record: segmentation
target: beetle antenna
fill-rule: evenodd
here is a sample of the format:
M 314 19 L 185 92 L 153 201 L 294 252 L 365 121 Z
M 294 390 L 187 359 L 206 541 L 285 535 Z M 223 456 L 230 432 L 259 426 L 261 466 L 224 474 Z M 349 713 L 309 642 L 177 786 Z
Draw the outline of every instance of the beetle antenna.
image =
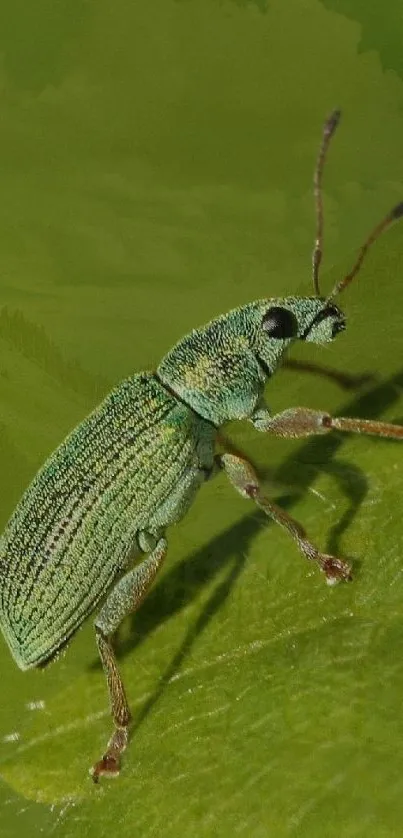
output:
M 313 284 L 316 296 L 320 296 L 319 279 L 319 269 L 322 258 L 323 230 L 323 209 L 322 180 L 323 170 L 330 141 L 335 131 L 340 120 L 341 110 L 334 110 L 325 122 L 323 130 L 321 146 L 320 147 L 314 174 L 314 192 L 316 215 L 316 232 L 315 243 L 312 258 Z
M 372 231 L 360 249 L 356 260 L 350 272 L 343 278 L 337 282 L 328 298 L 328 301 L 332 299 L 347 287 L 358 273 L 367 252 L 372 245 L 387 228 L 395 221 L 403 216 L 403 201 L 394 207 Z

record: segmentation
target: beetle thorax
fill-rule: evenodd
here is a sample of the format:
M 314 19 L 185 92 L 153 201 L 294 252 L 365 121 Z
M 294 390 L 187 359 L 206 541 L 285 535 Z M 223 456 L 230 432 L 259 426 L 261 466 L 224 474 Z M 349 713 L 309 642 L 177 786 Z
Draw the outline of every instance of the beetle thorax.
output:
M 260 400 L 266 379 L 276 371 L 289 345 L 296 339 L 325 343 L 332 340 L 337 332 L 344 328 L 344 316 L 336 306 L 316 297 L 290 297 L 259 300 L 233 310 L 185 336 L 163 359 L 157 370 L 157 374 L 162 383 L 189 405 L 194 411 L 218 426 L 229 420 L 249 418 Z
M 231 312 L 212 321 L 204 327 L 193 331 L 182 339 L 163 359 L 157 371 L 160 380 L 172 390 L 196 412 L 218 426 L 229 420 L 249 418 L 261 396 L 265 381 L 271 371 L 257 360 L 254 347 L 261 317 L 255 318 L 254 303 Z

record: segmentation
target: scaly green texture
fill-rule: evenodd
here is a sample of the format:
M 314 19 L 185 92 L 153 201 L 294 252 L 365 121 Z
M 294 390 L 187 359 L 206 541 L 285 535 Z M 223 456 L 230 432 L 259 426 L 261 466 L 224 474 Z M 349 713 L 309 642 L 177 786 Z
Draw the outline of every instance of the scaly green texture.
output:
M 110 587 L 116 574 L 126 568 L 133 547 L 148 552 L 147 537 L 157 540 L 167 525 L 180 519 L 193 499 L 194 492 L 212 469 L 215 427 L 230 419 L 252 418 L 262 396 L 265 379 L 273 373 L 291 340 L 303 337 L 313 322 L 312 338 L 319 342 L 331 339 L 336 307 L 315 326 L 315 318 L 326 310 L 322 299 L 293 298 L 282 300 L 262 300 L 239 308 L 186 336 L 160 363 L 157 377 L 151 373 L 138 374 L 119 385 L 92 414 L 73 431 L 40 470 L 19 503 L 0 541 L 0 625 L 18 665 L 24 669 L 46 662 L 62 647 Z M 291 331 L 283 337 L 271 337 L 264 319 L 271 310 L 290 320 Z
M 151 373 L 135 375 L 121 383 L 91 415 L 72 432 L 45 464 L 27 490 L 10 520 L 0 541 L 0 624 L 17 663 L 23 669 L 37 665 L 47 660 L 63 645 L 110 586 L 115 576 L 125 565 L 141 531 L 153 532 L 169 520 L 169 500 L 181 476 L 191 471 L 207 425 L 167 391 Z M 167 500 L 164 522 L 159 514 Z M 211 465 L 206 454 L 206 466 Z
M 15 510 L 0 541 L 0 624 L 13 656 L 22 670 L 45 663 L 57 653 L 104 595 L 109 594 L 95 622 L 96 639 L 109 690 L 114 730 L 102 759 L 94 765 L 93 778 L 120 772 L 120 756 L 127 744 L 131 712 L 110 640 L 125 616 L 136 609 L 147 593 L 168 552 L 164 529 L 182 518 L 202 482 L 221 467 L 241 496 L 251 499 L 289 532 L 305 557 L 317 561 L 329 581 L 350 576 L 347 563 L 321 552 L 307 539 L 304 529 L 264 495 L 252 466 L 239 454 L 214 456 L 215 429 L 230 419 L 249 419 L 257 429 L 291 437 L 324 432 L 324 414 L 307 411 L 285 411 L 272 419 L 263 399 L 264 381 L 273 374 L 290 343 L 296 339 L 329 342 L 344 326 L 344 317 L 338 308 L 319 297 L 260 300 L 229 312 L 182 339 L 161 362 L 156 373 L 141 373 L 123 382 L 74 430 L 43 466 Z M 135 549 L 149 555 L 130 571 L 129 560 Z M 119 573 L 124 576 L 109 590 Z
M 330 312 L 322 298 L 299 297 L 260 299 L 215 319 L 202 328 L 196 329 L 179 341 L 165 357 L 157 369 L 159 377 L 199 414 L 218 426 L 230 420 L 250 418 L 262 395 L 265 381 L 273 375 L 292 341 L 299 338 L 321 344 L 333 339 L 333 323 L 343 317 L 335 306 L 328 317 L 322 315 Z M 264 324 L 264 316 L 271 311 L 280 311 L 285 318 L 284 312 L 289 312 L 288 332 L 281 338 L 271 338 Z

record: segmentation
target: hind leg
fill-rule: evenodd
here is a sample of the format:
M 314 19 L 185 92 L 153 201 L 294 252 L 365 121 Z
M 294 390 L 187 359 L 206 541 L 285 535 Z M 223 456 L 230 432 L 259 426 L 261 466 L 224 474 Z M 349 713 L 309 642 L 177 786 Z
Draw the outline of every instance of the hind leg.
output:
M 95 621 L 96 638 L 100 656 L 107 681 L 114 729 L 105 753 L 92 769 L 93 780 L 97 783 L 101 775 L 118 776 L 120 768 L 120 756 L 126 747 L 128 740 L 128 733 L 131 715 L 123 683 L 119 672 L 115 655 L 109 637 L 114 633 L 125 616 L 136 610 L 146 595 L 166 555 L 167 545 L 165 538 L 161 538 L 151 553 L 135 568 L 120 579 L 112 590 Z

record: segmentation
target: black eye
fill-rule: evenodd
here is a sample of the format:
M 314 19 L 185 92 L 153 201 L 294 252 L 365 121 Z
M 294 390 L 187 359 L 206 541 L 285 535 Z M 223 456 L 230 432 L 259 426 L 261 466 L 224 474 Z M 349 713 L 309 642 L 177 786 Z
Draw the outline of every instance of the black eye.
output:
M 263 318 L 262 325 L 263 329 L 267 332 L 270 337 L 280 339 L 284 339 L 296 337 L 298 332 L 298 323 L 296 318 L 292 312 L 284 308 L 274 306 L 267 311 Z

